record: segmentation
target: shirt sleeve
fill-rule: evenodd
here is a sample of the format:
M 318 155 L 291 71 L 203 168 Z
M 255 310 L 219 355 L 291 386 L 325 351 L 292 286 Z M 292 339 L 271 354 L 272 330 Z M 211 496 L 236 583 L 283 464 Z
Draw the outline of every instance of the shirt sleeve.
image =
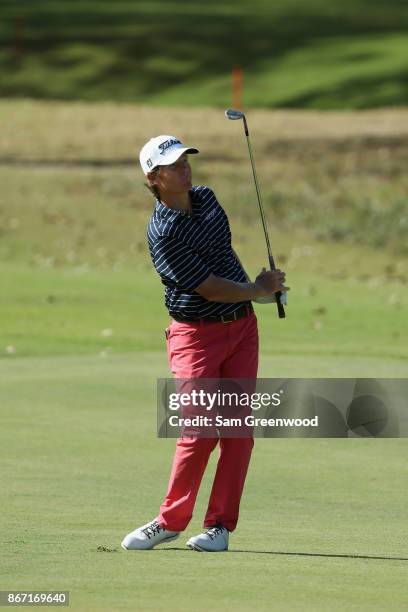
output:
M 187 291 L 194 291 L 211 273 L 206 263 L 187 245 L 173 238 L 163 237 L 156 242 L 153 248 L 153 262 L 156 269 L 165 284 L 169 283 Z

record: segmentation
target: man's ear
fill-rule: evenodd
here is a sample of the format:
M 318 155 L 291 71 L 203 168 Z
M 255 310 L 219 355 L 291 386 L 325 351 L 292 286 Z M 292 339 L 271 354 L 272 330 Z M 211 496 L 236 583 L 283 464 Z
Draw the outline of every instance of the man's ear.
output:
M 149 172 L 146 176 L 147 180 L 149 185 L 152 186 L 156 184 L 157 174 L 158 174 L 156 170 Z

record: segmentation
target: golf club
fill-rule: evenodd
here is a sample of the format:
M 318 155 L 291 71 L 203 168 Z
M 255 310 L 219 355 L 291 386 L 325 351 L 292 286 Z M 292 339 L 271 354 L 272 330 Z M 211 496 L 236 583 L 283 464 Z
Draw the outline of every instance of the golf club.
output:
M 242 119 L 244 127 L 253 174 L 257 196 L 261 217 L 267 248 L 270 269 L 275 271 L 276 267 L 272 253 L 270 241 L 267 228 L 266 220 L 261 198 L 260 190 L 255 167 L 249 135 L 249 132 L 245 114 L 239 110 L 233 109 L 227 109 L 225 112 L 226 117 L 230 120 L 237 120 Z M 279 291 L 275 295 L 279 318 L 285 318 L 285 312 L 283 304 L 285 303 L 285 294 Z

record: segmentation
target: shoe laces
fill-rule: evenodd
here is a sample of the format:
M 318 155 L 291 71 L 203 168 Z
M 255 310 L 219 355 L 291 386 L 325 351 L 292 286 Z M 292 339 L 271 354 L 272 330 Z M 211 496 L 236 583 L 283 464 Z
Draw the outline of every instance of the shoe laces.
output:
M 146 528 L 142 529 L 142 532 L 150 539 L 156 535 L 158 535 L 160 532 L 166 530 L 162 527 L 161 527 L 157 521 L 153 521 L 153 522 L 146 527 Z
M 205 533 L 213 540 L 219 535 L 221 535 L 225 529 L 222 525 L 217 525 L 208 529 Z

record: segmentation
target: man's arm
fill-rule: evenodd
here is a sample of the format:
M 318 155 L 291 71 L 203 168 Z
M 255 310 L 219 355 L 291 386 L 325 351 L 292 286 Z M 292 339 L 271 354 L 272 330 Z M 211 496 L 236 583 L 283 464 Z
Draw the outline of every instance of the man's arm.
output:
M 211 274 L 194 290 L 207 300 L 216 302 L 227 303 L 233 303 L 252 300 L 261 297 L 267 296 L 278 291 L 286 291 L 290 289 L 284 286 L 285 278 L 285 273 L 280 270 L 268 271 L 267 272 L 264 267 L 253 283 L 249 282 L 237 282 L 226 279 Z

